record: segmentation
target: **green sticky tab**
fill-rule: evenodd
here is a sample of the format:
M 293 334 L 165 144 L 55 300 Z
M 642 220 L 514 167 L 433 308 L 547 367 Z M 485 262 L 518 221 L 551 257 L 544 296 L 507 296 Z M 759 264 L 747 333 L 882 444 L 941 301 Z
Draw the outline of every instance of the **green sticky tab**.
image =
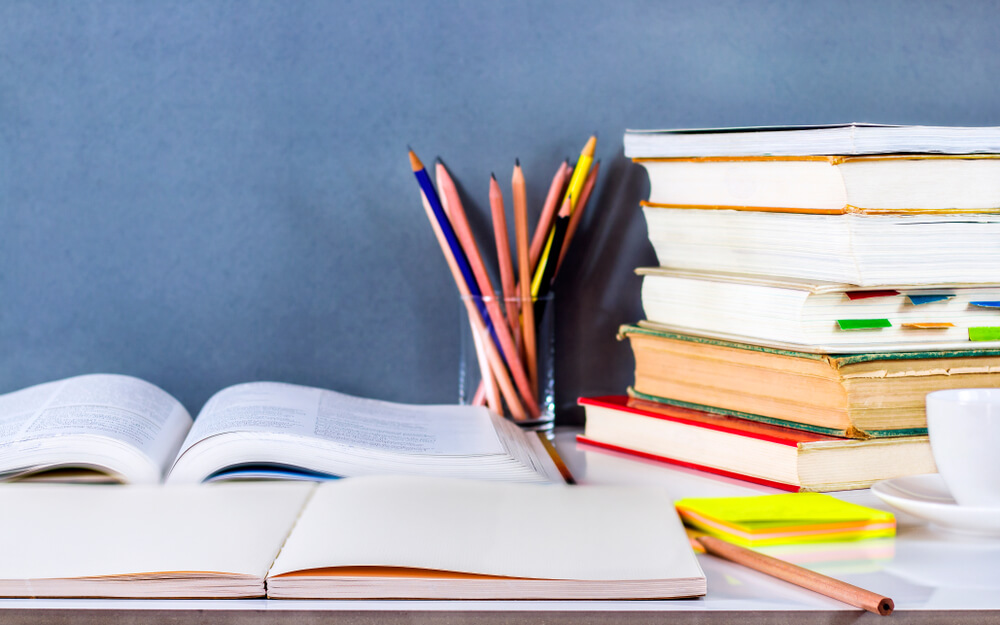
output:
M 1000 340 L 1000 327 L 969 327 L 969 341 L 991 341 Z
M 887 327 L 891 327 L 891 322 L 887 319 L 843 319 L 837 321 L 838 325 L 841 330 L 853 330 L 874 329 Z

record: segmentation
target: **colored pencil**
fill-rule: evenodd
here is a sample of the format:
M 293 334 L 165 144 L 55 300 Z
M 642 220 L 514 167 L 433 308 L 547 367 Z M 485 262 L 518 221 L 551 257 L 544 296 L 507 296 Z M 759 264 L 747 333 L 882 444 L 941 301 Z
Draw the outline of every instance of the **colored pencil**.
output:
M 520 313 L 525 360 L 528 370 L 529 380 L 533 389 L 538 389 L 537 352 L 535 337 L 535 322 L 532 305 L 522 305 L 531 302 L 530 283 L 530 270 L 526 185 L 523 173 L 518 160 L 516 160 L 511 182 L 515 224 L 515 240 L 518 259 L 519 281 L 519 295 L 522 306 Z
M 494 236 L 497 252 L 500 276 L 508 323 L 514 332 L 515 337 L 519 334 L 519 326 L 518 321 L 519 315 L 516 301 L 515 280 L 502 193 L 495 176 L 491 174 L 489 186 L 489 198 L 494 229 Z
M 545 202 L 533 235 L 529 253 L 530 273 L 534 273 L 540 255 L 549 235 L 552 222 L 560 206 L 560 198 L 563 194 L 566 183 L 573 171 L 568 161 L 564 161 L 552 179 Z
M 479 251 L 471 232 L 456 186 L 443 163 L 439 159 L 436 164 L 436 179 L 442 205 L 473 271 L 474 276 L 481 291 L 488 302 L 493 296 L 493 289 L 488 277 Z M 502 406 L 498 399 L 495 377 L 483 352 L 485 348 L 479 335 L 473 334 L 482 380 L 472 400 L 472 405 L 480 405 L 484 403 L 496 412 L 502 412 Z
M 483 317 L 473 302 L 470 291 L 448 241 L 439 219 L 425 193 L 422 193 L 423 204 L 433 230 L 454 278 L 461 297 L 466 303 L 467 314 L 474 336 L 478 336 L 483 347 L 488 363 L 482 363 L 484 380 L 489 370 L 494 371 L 502 393 L 514 418 L 520 420 L 528 418 L 519 400 L 518 395 L 511 382 L 495 345 L 489 338 Z
M 575 232 L 580 222 L 588 204 L 589 199 L 595 186 L 600 167 L 600 161 L 598 161 L 591 170 L 581 191 L 581 195 L 571 215 L 569 224 L 556 266 L 556 276 L 566 255 Z
M 590 137 L 583 149 L 575 167 L 562 204 L 569 202 L 569 210 L 571 214 L 587 177 L 593 158 L 596 146 L 596 135 Z M 549 273 L 549 281 L 554 273 L 556 263 L 558 259 L 559 247 L 552 258 L 553 238 L 555 230 L 554 226 L 535 268 L 532 285 L 532 295 L 537 296 L 540 292 L 545 274 Z M 551 270 L 547 269 L 550 262 L 553 266 Z M 549 284 L 543 288 L 548 289 Z
M 892 599 L 847 583 L 751 550 L 712 536 L 699 536 L 695 538 L 709 554 L 731 561 L 843 602 L 883 616 L 891 614 L 894 608 Z
M 422 163 L 411 148 L 409 155 L 412 170 L 431 209 L 435 220 L 441 229 L 451 255 L 454 259 L 460 271 L 462 278 L 470 293 L 474 297 L 487 327 L 496 340 L 495 328 L 491 327 L 481 293 L 474 279 L 467 259 L 458 241 L 450 222 L 445 213 L 433 184 Z
M 487 355 L 482 335 L 478 332 L 472 330 L 472 325 L 470 322 L 470 330 L 474 342 L 481 379 L 476 391 L 471 399 L 470 404 L 475 405 L 487 405 L 494 413 L 503 414 L 503 408 L 498 395 L 496 377 Z M 467 315 L 471 307 L 467 306 Z
M 449 220 L 441 204 L 434 187 L 422 163 L 413 151 L 409 150 L 410 163 L 414 174 L 443 233 L 449 250 L 459 268 L 462 278 L 459 282 L 464 282 L 470 294 L 476 303 L 483 321 L 495 344 L 499 345 L 503 353 L 503 359 L 509 367 L 527 412 L 531 419 L 537 418 L 540 412 L 523 366 L 519 358 L 508 328 L 505 323 L 491 323 L 489 312 L 481 292 L 472 274 L 469 263 L 458 242 Z M 499 376 L 500 372 L 494 370 L 494 374 Z
M 476 244 L 455 184 L 444 164 L 439 161 L 436 167 L 436 174 L 444 196 L 448 199 L 449 211 L 448 215 L 463 246 L 467 251 L 468 258 L 486 308 L 486 314 L 496 332 L 504 359 L 509 366 L 527 411 L 535 419 L 539 413 L 535 393 L 531 391 L 531 384 L 503 315 L 502 309 L 491 284 L 481 255 Z M 483 372 L 485 381 L 488 372 Z
M 564 202 L 552 228 L 553 235 L 550 239 L 550 246 L 552 257 L 551 262 L 547 263 L 539 281 L 539 287 L 534 304 L 535 308 L 534 313 L 536 319 L 541 319 L 545 309 L 545 297 L 549 294 L 557 265 L 556 260 L 559 256 L 571 216 L 569 211 L 572 201 L 569 196 Z

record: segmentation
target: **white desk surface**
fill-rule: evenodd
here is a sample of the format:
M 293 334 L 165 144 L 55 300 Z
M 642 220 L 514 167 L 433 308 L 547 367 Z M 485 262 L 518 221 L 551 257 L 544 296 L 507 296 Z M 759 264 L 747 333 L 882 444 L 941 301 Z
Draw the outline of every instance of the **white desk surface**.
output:
M 44 600 L 16 599 L 0 600 L 0 622 L 103 622 L 109 619 L 119 622 L 201 622 L 210 610 L 212 622 L 271 622 L 275 619 L 299 623 L 333 620 L 356 623 L 386 623 L 461 622 L 500 623 L 533 621 L 550 623 L 621 622 L 662 622 L 668 611 L 670 623 L 730 622 L 736 618 L 745 623 L 851 622 L 882 618 L 731 563 L 706 555 L 698 556 L 707 578 L 708 595 L 696 600 L 607 602 L 507 601 L 344 601 L 238 600 Z M 894 622 L 1000 622 L 1000 539 L 965 537 L 921 524 L 918 520 L 897 513 L 898 529 L 893 558 L 865 567 L 862 572 L 839 572 L 836 577 L 892 598 L 895 603 Z M 638 483 L 662 486 L 670 496 L 730 496 L 774 493 L 773 489 L 599 450 L 576 443 L 576 430 L 563 430 L 556 434 L 556 445 L 579 484 L 615 484 Z M 846 500 L 887 510 L 868 490 L 837 493 Z

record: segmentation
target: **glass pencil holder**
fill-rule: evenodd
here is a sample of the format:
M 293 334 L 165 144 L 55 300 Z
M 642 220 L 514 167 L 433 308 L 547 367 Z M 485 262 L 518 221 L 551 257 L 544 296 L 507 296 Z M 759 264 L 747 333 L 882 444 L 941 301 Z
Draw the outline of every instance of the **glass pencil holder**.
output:
M 527 314 L 520 297 L 513 298 L 470 296 L 460 296 L 460 344 L 458 386 L 459 404 L 475 404 L 487 406 L 524 428 L 537 431 L 551 431 L 555 422 L 555 395 L 554 372 L 555 348 L 555 314 L 554 293 L 533 299 Z

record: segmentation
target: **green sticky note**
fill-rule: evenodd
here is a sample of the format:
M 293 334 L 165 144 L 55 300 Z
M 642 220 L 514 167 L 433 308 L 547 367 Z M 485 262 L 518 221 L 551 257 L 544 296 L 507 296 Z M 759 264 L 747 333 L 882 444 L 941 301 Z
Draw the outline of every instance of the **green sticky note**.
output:
M 1000 327 L 969 327 L 969 341 L 989 341 L 1000 340 Z
M 843 319 L 837 321 L 841 330 L 853 330 L 874 329 L 888 327 L 892 325 L 888 319 Z

